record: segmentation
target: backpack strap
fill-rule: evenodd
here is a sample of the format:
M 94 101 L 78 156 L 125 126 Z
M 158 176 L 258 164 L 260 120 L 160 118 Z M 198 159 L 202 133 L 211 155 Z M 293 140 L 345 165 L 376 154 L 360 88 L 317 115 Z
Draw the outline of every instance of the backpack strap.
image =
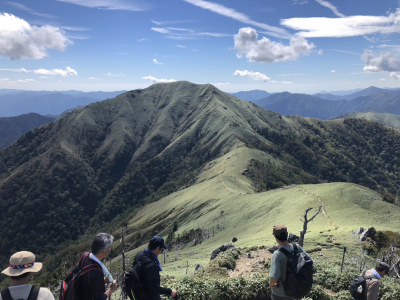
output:
M 3 300 L 13 300 L 13 299 L 10 292 L 8 288 L 5 289 L 1 291 L 1 296 Z
M 39 297 L 38 296 L 40 290 L 40 287 L 38 286 L 32 286 L 30 293 L 27 300 L 35 300 Z
M 292 245 L 294 249 L 294 253 L 297 254 L 298 252 L 298 248 L 297 244 L 292 244 Z
M 32 286 L 28 297 L 27 300 L 35 300 L 39 297 L 38 296 L 40 290 L 40 287 L 38 286 Z M 10 290 L 7 288 L 2 291 L 1 292 L 1 296 L 3 300 L 13 300 L 12 296 L 11 295 Z

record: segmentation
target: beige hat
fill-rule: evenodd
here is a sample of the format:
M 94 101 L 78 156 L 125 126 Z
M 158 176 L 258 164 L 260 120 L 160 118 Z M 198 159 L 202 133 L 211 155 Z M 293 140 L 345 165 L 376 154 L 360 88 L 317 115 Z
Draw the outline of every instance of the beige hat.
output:
M 274 224 L 273 231 L 273 235 L 277 235 L 278 236 L 282 233 L 287 233 L 287 227 L 284 225 L 280 224 L 276 224 L 275 226 Z
M 36 272 L 40 271 L 42 267 L 42 263 L 38 262 L 35 262 L 35 256 L 33 253 L 26 251 L 22 251 L 14 254 L 10 257 L 10 266 L 1 272 L 1 273 L 6 275 L 9 276 L 18 276 L 28 272 Z

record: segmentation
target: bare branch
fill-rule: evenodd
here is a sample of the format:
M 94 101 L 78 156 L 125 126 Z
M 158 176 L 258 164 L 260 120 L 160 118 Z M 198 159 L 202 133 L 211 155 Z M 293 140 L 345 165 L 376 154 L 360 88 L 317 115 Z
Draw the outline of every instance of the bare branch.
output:
M 320 206 L 318 212 L 308 221 L 310 222 L 311 221 L 320 213 L 322 206 Z

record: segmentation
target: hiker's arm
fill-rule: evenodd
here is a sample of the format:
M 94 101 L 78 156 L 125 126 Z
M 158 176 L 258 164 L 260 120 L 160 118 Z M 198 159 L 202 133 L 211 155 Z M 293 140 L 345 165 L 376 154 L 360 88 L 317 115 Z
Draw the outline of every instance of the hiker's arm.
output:
M 274 288 L 278 287 L 278 279 L 272 278 L 271 276 L 270 281 L 270 288 Z
M 112 293 L 111 287 L 105 292 L 104 293 L 105 288 L 104 279 L 103 273 L 99 271 L 91 271 L 93 272 L 89 272 L 89 284 L 91 285 L 92 293 L 92 300 L 106 300 Z
M 154 280 L 148 281 L 149 287 L 152 292 L 154 291 L 155 293 L 170 296 L 172 292 L 172 290 L 168 288 L 161 287 L 160 284 L 159 280 L 155 279 Z
M 367 281 L 368 290 L 367 293 L 367 300 L 378 300 L 379 290 L 379 280 L 369 280 L 369 282 Z

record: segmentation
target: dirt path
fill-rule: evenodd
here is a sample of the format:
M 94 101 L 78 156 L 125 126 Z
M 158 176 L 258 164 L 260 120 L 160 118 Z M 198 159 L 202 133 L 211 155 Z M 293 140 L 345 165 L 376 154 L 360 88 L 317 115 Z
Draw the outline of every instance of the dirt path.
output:
M 265 273 L 269 272 L 269 269 L 265 268 L 265 264 L 272 259 L 272 253 L 271 253 L 265 249 L 258 250 L 252 251 L 250 253 L 252 258 L 248 258 L 245 254 L 240 256 L 236 261 L 236 269 L 228 271 L 229 278 L 243 277 L 247 277 L 254 273 Z

